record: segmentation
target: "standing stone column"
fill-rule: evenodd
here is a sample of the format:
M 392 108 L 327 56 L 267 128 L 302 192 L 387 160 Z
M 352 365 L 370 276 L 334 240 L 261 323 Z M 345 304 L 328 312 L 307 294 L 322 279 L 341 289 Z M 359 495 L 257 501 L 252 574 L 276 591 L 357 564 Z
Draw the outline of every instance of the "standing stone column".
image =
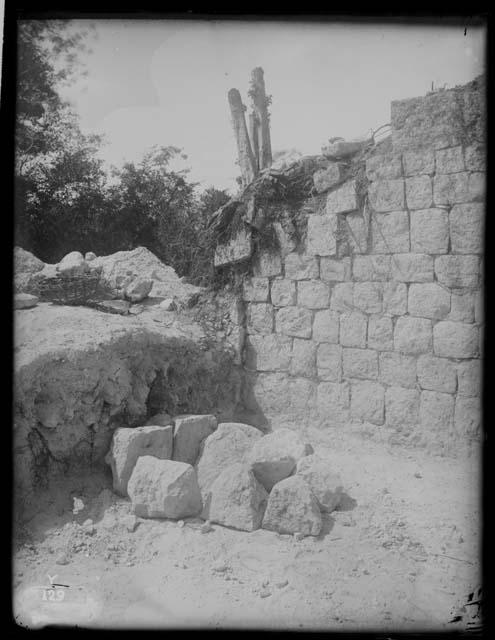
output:
M 251 96 L 254 108 L 259 124 L 258 130 L 259 134 L 259 169 L 261 170 L 272 165 L 272 156 L 269 123 L 268 102 L 265 90 L 264 73 L 262 67 L 258 67 L 252 70 L 250 97 Z
M 228 94 L 228 98 L 231 112 L 232 122 L 238 150 L 238 158 L 244 187 L 251 183 L 257 175 L 257 170 L 255 160 L 251 146 L 245 120 L 245 107 L 242 102 L 240 94 L 237 89 L 231 89 Z
M 254 157 L 255 161 L 256 170 L 259 171 L 260 167 L 259 130 L 259 122 L 256 114 L 253 109 L 249 116 L 249 131 L 252 147 Z

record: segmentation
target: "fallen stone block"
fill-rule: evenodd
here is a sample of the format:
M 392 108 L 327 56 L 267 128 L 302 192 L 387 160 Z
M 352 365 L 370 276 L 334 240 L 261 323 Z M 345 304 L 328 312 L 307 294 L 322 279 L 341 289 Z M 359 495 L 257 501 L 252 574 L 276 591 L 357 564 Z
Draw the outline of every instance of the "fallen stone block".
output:
M 39 300 L 37 296 L 25 293 L 18 293 L 14 295 L 14 309 L 26 309 L 34 307 L 38 304 Z
M 132 510 L 136 516 L 147 518 L 168 518 L 177 519 L 200 514 L 202 507 L 202 499 L 195 472 L 192 466 L 186 463 L 160 459 L 146 455 L 138 459 L 128 483 L 128 491 L 132 504 Z
M 86 262 L 89 262 L 97 258 L 96 254 L 93 252 L 86 252 L 84 258 Z
M 194 465 L 198 457 L 201 443 L 206 437 L 212 434 L 217 427 L 217 418 L 213 415 L 185 415 L 176 417 L 174 421 L 174 439 L 173 460 L 183 462 Z
M 151 279 L 137 278 L 125 287 L 125 298 L 132 302 L 139 302 L 146 298 L 150 293 L 153 286 L 153 282 Z
M 222 471 L 213 483 L 210 490 L 209 515 L 210 521 L 226 526 L 246 531 L 252 531 L 260 528 L 268 497 L 268 493 L 256 479 L 249 467 L 242 463 L 235 463 Z
M 281 481 L 274 486 L 270 494 L 262 523 L 262 528 L 284 534 L 291 534 L 298 533 L 316 536 L 320 533 L 322 525 L 321 513 L 316 499 L 305 480 L 297 475 Z
M 164 426 L 173 425 L 173 418 L 169 414 L 162 412 L 164 413 L 159 413 L 152 416 L 146 421 L 145 426 Z
M 214 481 L 226 467 L 243 460 L 256 441 L 262 437 L 263 433 L 254 427 L 241 423 L 220 423 L 215 432 L 203 440 L 199 457 L 196 466 L 198 481 L 203 496 L 203 500 L 206 501 L 207 494 Z
M 159 308 L 164 310 L 167 311 L 174 311 L 178 308 L 175 302 L 172 298 L 167 298 L 158 304 Z
M 340 503 L 343 496 L 343 486 L 341 477 L 332 471 L 328 462 L 314 454 L 303 457 L 298 461 L 297 466 L 296 477 L 299 476 L 306 482 L 317 500 L 320 510 L 329 513 L 336 509 Z
M 158 426 L 154 425 L 132 428 L 118 428 L 114 433 L 111 446 L 105 460 L 111 467 L 113 479 L 113 487 L 115 492 L 123 496 L 128 496 L 128 483 L 137 461 L 142 455 L 151 456 L 164 460 L 172 458 L 173 444 L 173 426 Z
M 65 256 L 58 264 L 56 268 L 58 273 L 63 276 L 69 277 L 83 275 L 89 271 L 89 266 L 81 253 L 77 251 L 73 251 Z
M 299 459 L 313 452 L 310 445 L 303 442 L 295 432 L 289 429 L 279 429 L 261 438 L 256 442 L 246 458 L 255 476 L 267 491 L 271 491 L 272 487 L 277 483 L 290 475 L 295 468 Z

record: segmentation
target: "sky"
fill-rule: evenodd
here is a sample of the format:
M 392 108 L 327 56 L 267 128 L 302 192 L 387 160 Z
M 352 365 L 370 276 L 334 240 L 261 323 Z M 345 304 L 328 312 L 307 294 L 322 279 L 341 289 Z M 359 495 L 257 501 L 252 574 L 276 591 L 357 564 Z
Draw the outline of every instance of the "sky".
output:
M 485 29 L 461 26 L 391 25 L 339 23 L 137 20 L 94 20 L 94 36 L 90 42 L 92 52 L 82 57 L 89 75 L 63 91 L 80 116 L 82 129 L 87 132 L 104 133 L 107 142 L 101 154 L 108 166 L 126 161 L 139 161 L 146 149 L 154 145 L 174 145 L 184 150 L 192 179 L 200 183 L 200 187 L 235 188 L 237 154 L 227 98 L 228 89 L 238 88 L 246 105 L 251 70 L 258 65 L 264 69 L 267 94 L 271 94 L 271 135 L 273 151 L 296 149 L 304 154 L 318 154 L 329 138 L 339 136 L 348 139 L 360 137 L 390 121 L 390 104 L 392 100 L 424 95 L 434 86 L 439 87 L 466 83 L 484 71 Z M 75 21 L 76 28 L 85 26 L 86 21 Z

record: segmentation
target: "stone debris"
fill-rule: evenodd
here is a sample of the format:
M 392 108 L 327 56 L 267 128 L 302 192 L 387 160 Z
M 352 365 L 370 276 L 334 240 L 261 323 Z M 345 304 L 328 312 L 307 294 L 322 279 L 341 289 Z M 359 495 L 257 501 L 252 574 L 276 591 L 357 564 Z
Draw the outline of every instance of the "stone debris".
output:
M 165 460 L 172 458 L 173 446 L 173 426 L 158 426 L 154 425 L 134 428 L 118 428 L 114 433 L 110 450 L 105 458 L 106 463 L 111 466 L 113 479 L 113 487 L 115 492 L 123 496 L 127 496 L 127 486 L 136 462 L 140 456 L 146 455 Z
M 185 463 L 155 458 L 149 455 L 145 455 L 138 458 L 128 484 L 127 490 L 132 504 L 132 510 L 136 516 L 147 518 L 167 518 L 178 519 L 190 516 L 196 516 L 201 512 L 202 506 L 201 495 L 195 472 L 192 466 Z
M 62 554 L 58 556 L 56 560 L 55 559 L 56 564 L 61 565 L 65 565 L 69 564 L 70 560 L 67 554 L 66 553 L 62 553 Z
M 153 286 L 153 281 L 149 279 L 141 278 L 137 278 L 125 287 L 124 294 L 126 299 L 134 303 L 139 302 L 145 299 L 149 294 Z
M 321 515 L 317 501 L 306 482 L 300 476 L 293 476 L 280 481 L 273 488 L 270 494 L 262 524 L 262 528 L 284 534 L 291 534 L 298 533 L 315 536 L 319 535 L 322 525 Z
M 297 464 L 297 469 L 296 474 L 302 477 L 307 483 L 318 502 L 321 511 L 329 513 L 333 511 L 339 504 L 343 495 L 343 487 L 341 477 L 332 471 L 328 462 L 314 454 L 300 459 Z
M 184 462 L 193 465 L 195 464 L 199 454 L 201 442 L 207 437 L 213 433 L 217 427 L 217 418 L 213 415 L 185 415 L 174 418 L 174 442 L 173 459 L 177 461 Z
M 282 428 L 263 437 L 255 443 L 247 458 L 255 476 L 267 491 L 271 491 L 272 487 L 278 482 L 289 476 L 296 466 L 298 460 L 311 452 L 310 445 L 304 443 L 294 431 Z
M 173 417 L 166 413 L 159 413 L 152 416 L 146 421 L 145 426 L 166 426 L 173 425 Z
M 89 272 L 90 269 L 82 254 L 76 250 L 68 254 L 60 261 L 56 267 L 58 274 L 66 277 L 79 276 L 83 275 Z
M 128 532 L 134 532 L 139 524 L 139 520 L 135 517 L 137 516 L 130 514 L 132 515 L 128 515 L 123 519 L 123 523 Z
M 202 492 L 204 502 L 211 486 L 222 470 L 234 463 L 243 461 L 255 442 L 261 438 L 263 434 L 256 428 L 246 424 L 245 423 L 220 423 L 215 432 L 210 435 L 203 441 L 196 467 L 198 482 Z
M 27 309 L 35 307 L 39 301 L 38 297 L 34 295 L 26 293 L 15 293 L 14 296 L 14 309 Z
M 74 496 L 73 501 L 73 506 L 72 513 L 76 515 L 80 512 L 84 510 L 85 506 L 84 502 L 80 499 Z
M 96 259 L 97 257 L 95 253 L 90 251 L 91 252 L 86 252 L 84 258 L 86 262 L 89 262 Z
M 210 490 L 210 500 L 207 507 L 210 520 L 229 527 L 246 531 L 252 531 L 258 529 L 261 525 L 268 495 L 262 485 L 257 481 L 249 467 L 242 463 L 235 463 L 222 471 L 212 484 Z
M 129 310 L 129 314 L 133 315 L 137 315 L 143 312 L 144 310 L 144 306 L 140 304 L 134 304 L 130 306 Z
M 175 302 L 172 298 L 167 298 L 158 304 L 159 308 L 164 310 L 167 311 L 173 311 L 177 310 L 177 306 Z

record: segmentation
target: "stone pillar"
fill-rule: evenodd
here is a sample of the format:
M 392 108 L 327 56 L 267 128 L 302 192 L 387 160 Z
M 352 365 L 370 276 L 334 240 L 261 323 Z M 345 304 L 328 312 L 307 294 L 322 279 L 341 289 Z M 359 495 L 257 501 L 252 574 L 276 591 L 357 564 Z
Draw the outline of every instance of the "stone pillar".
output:
M 258 131 L 259 133 L 259 166 L 260 170 L 271 166 L 272 162 L 272 156 L 270 135 L 268 107 L 264 81 L 264 73 L 262 67 L 256 67 L 252 72 L 250 95 L 252 98 L 254 109 L 258 119 L 259 125 Z
M 245 187 L 253 181 L 257 174 L 256 165 L 249 138 L 244 115 L 245 109 L 238 89 L 231 89 L 228 94 L 228 98 L 232 117 L 232 123 L 237 144 L 239 164 L 242 176 L 243 186 Z

